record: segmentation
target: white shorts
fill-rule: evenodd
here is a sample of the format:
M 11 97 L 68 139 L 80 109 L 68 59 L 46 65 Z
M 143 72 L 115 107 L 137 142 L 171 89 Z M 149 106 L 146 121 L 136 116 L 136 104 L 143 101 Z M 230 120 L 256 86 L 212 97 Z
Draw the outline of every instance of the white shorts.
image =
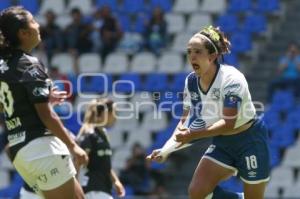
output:
M 89 191 L 91 192 L 87 192 L 85 195 L 85 199 L 113 199 L 113 198 L 110 194 L 100 191 Z
M 34 193 L 28 191 L 22 187 L 20 191 L 20 199 L 40 199 L 42 198 L 38 195 Z
M 63 154 L 57 154 L 59 153 L 57 149 L 65 147 L 60 140 L 56 140 L 59 138 L 48 137 L 50 138 L 39 138 L 29 143 L 24 147 L 18 151 L 13 163 L 15 167 L 18 172 L 30 187 L 34 189 L 41 196 L 41 191 L 45 190 L 45 191 L 54 189 L 60 186 L 65 183 L 76 175 L 76 171 L 72 161 L 71 156 L 68 151 L 60 152 Z M 41 144 L 48 144 L 48 149 L 42 146 L 43 150 L 38 153 Z M 40 158 L 33 158 L 37 155 Z M 34 152 L 32 147 L 36 147 Z M 49 146 L 50 144 L 55 147 Z M 53 150 L 54 147 L 57 151 Z M 31 153 L 27 153 L 30 151 Z

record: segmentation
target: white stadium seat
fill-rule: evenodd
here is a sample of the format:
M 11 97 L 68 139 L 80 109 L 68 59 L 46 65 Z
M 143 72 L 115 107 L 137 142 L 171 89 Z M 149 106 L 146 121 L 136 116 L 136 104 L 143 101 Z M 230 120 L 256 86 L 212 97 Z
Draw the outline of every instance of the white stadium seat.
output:
M 298 186 L 290 186 L 292 187 L 288 187 L 284 188 L 283 195 L 282 199 L 283 198 L 299 198 L 300 196 L 300 187 Z
M 78 60 L 79 68 L 79 72 L 82 73 L 90 73 L 96 72 L 94 73 L 101 72 L 101 59 L 99 55 L 100 54 L 94 53 L 87 53 L 79 56 Z
M 126 54 L 115 52 L 117 53 L 112 53 L 108 55 L 105 61 L 103 71 L 108 73 L 115 74 L 120 74 L 128 71 L 128 58 Z
M 161 72 L 170 74 L 174 74 L 179 72 L 182 71 L 183 65 L 183 58 L 181 54 L 180 53 L 172 52 L 164 52 L 160 57 L 158 61 L 158 72 Z
M 72 20 L 71 16 L 68 14 L 63 14 L 65 15 L 61 15 L 57 16 L 56 21 L 57 25 L 63 30 L 69 25 L 71 24 Z
M 192 33 L 187 33 L 183 32 L 185 33 L 180 33 L 176 34 L 174 40 L 173 44 L 171 48 L 172 51 L 181 52 L 179 53 L 184 53 L 186 52 L 187 44 L 190 39 L 193 35 Z
M 168 13 L 165 15 L 165 19 L 168 25 L 167 28 L 167 32 L 171 34 L 182 32 L 184 31 L 185 27 L 185 20 L 183 14 L 177 13 Z
M 153 53 L 146 52 L 142 52 L 135 55 L 134 56 L 131 63 L 131 72 L 142 73 L 140 74 L 150 73 L 155 71 L 157 62 L 157 58 L 155 57 Z
M 112 168 L 116 170 L 117 172 L 125 168 L 127 160 L 131 155 L 131 151 L 130 148 L 126 147 L 121 147 L 123 148 L 118 149 L 114 151 L 113 150 L 112 159 Z
M 149 92 L 137 92 L 131 99 L 130 101 L 133 105 L 134 106 L 136 111 L 141 113 L 154 111 L 156 109 L 156 105 L 152 98 L 152 94 Z
M 287 167 L 278 167 L 274 169 L 273 169 L 271 173 L 271 181 L 270 181 L 268 186 L 279 187 L 285 188 L 286 187 L 292 186 L 294 182 L 293 170 L 291 168 Z
M 128 137 L 128 139 L 126 143 L 126 146 L 131 147 L 136 143 L 137 143 L 141 144 L 144 148 L 148 148 L 150 146 L 151 142 L 151 131 L 148 129 L 138 128 L 134 130 L 129 132 Z
M 58 53 L 53 56 L 51 63 L 52 66 L 57 66 L 60 72 L 64 74 L 70 74 L 74 73 L 74 58 L 68 53 Z
M 140 128 L 149 130 L 150 131 L 154 131 L 156 132 L 162 130 L 166 128 L 168 124 L 168 121 L 167 116 L 165 112 L 158 111 L 154 111 L 152 112 L 146 112 L 144 116 L 142 124 L 141 124 Z
M 63 0 L 43 0 L 45 1 L 41 1 L 41 4 L 39 13 L 42 15 L 44 15 L 48 10 L 52 10 L 55 14 L 59 16 L 60 15 L 62 15 L 65 11 L 66 10 L 65 7 L 66 7 L 65 5 L 65 1 Z
M 226 0 L 203 0 L 201 5 L 200 6 L 200 10 L 204 12 L 207 12 L 211 14 L 222 14 L 226 9 Z
M 173 11 L 176 12 L 180 13 L 189 14 L 192 12 L 200 11 L 199 10 L 199 1 L 197 0 L 175 0 L 174 6 L 173 7 Z
M 200 14 L 196 13 L 198 14 L 192 14 L 189 19 L 187 25 L 187 31 L 191 32 L 192 33 L 196 33 L 198 32 L 205 27 L 212 24 L 213 23 L 210 15 L 208 14 Z

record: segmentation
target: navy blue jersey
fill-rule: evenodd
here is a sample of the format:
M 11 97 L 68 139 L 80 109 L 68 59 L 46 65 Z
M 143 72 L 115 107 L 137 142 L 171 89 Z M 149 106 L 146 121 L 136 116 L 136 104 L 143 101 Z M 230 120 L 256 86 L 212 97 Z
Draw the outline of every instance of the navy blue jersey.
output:
M 83 135 L 79 137 L 78 141 L 80 146 L 89 154 L 89 163 L 86 169 L 81 170 L 80 173 L 81 177 L 79 179 L 85 193 L 92 191 L 102 191 L 111 194 L 112 185 L 111 174 L 111 159 L 112 151 L 108 140 L 106 135 L 105 130 L 99 130 L 98 128 L 94 128 L 92 133 L 89 132 L 83 133 Z
M 20 50 L 14 50 L 5 55 L 0 55 L 0 102 L 4 110 L 5 122 L 8 133 L 8 139 L 10 148 L 13 158 L 18 150 L 31 140 L 38 137 L 44 136 L 47 129 L 39 117 L 33 104 L 47 102 L 49 97 L 50 89 L 50 81 L 44 67 L 38 59 Z

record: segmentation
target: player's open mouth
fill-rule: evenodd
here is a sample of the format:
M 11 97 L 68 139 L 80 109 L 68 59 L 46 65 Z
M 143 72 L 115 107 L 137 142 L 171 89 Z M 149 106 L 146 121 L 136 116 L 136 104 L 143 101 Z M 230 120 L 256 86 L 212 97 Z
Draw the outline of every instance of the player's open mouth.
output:
M 201 67 L 197 64 L 192 64 L 192 66 L 194 70 L 197 70 Z

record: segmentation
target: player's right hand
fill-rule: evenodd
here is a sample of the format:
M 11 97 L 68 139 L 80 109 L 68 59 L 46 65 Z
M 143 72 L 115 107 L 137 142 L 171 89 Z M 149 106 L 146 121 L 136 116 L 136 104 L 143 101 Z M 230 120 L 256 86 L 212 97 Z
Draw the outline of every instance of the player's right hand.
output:
M 74 147 L 71 148 L 70 151 L 72 153 L 74 160 L 75 168 L 80 168 L 80 166 L 85 165 L 87 165 L 89 160 L 87 153 L 80 147 L 76 144 L 75 143 Z
M 151 154 L 146 157 L 147 160 L 154 161 L 160 163 L 164 162 L 165 161 L 167 157 L 163 157 L 161 153 L 160 154 L 161 149 L 155 149 L 157 150 L 153 150 Z

